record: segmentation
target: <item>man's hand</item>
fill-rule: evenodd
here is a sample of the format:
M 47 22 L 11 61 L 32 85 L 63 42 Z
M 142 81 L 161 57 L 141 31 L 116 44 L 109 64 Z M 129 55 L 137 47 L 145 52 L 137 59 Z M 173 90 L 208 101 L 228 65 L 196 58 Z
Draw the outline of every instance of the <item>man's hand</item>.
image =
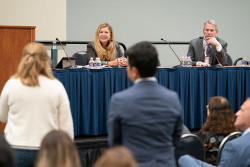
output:
M 208 44 L 212 44 L 216 46 L 217 48 L 220 44 L 215 37 L 207 37 L 207 39 L 206 39 Z
M 201 67 L 206 66 L 210 66 L 210 64 L 203 62 L 199 62 L 198 61 L 197 66 Z

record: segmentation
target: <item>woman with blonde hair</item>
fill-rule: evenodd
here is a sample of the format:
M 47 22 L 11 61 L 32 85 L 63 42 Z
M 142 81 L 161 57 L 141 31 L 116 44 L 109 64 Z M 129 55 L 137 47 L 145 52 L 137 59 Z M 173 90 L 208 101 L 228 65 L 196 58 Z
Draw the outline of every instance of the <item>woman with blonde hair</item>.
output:
M 104 65 L 112 66 L 113 67 L 118 66 L 118 61 L 121 66 L 125 66 L 127 65 L 127 61 L 126 58 L 123 58 L 123 54 L 121 51 L 119 43 L 115 41 L 113 30 L 113 28 L 107 23 L 103 23 L 98 26 L 98 27 L 95 34 L 95 38 L 93 42 L 90 42 L 87 46 L 87 53 L 88 59 L 89 61 L 92 56 L 95 60 L 97 56 L 98 57 L 99 57 L 101 61 L 101 64 Z M 119 61 L 118 59 L 119 57 Z
M 207 105 L 207 117 L 205 122 L 201 129 L 198 133 L 197 135 L 202 139 L 205 149 L 206 153 L 206 162 L 210 163 L 211 164 L 216 165 L 217 155 L 219 146 L 221 142 L 224 138 L 225 137 L 236 130 L 236 128 L 234 124 L 235 122 L 235 117 L 231 107 L 228 101 L 225 97 L 220 96 L 210 97 L 209 105 Z
M 135 159 L 130 150 L 123 146 L 116 146 L 114 147 L 109 149 L 104 152 L 104 153 L 98 160 L 95 164 L 94 167 L 138 167 L 138 165 Z
M 0 99 L 0 121 L 6 122 L 5 132 L 5 137 L 9 144 L 14 148 L 16 159 L 15 163 L 17 167 L 29 167 L 33 166 L 36 155 L 43 137 L 50 131 L 56 129 L 65 130 L 70 136 L 72 140 L 74 136 L 73 131 L 73 124 L 69 101 L 64 86 L 53 76 L 50 65 L 50 59 L 47 53 L 45 46 L 39 43 L 31 43 L 26 45 L 23 52 L 23 56 L 17 70 L 16 74 L 7 81 L 2 91 Z
M 81 165 L 78 152 L 77 151 L 76 147 L 72 140 L 65 132 L 56 130 L 52 130 L 54 131 L 49 132 L 44 138 L 42 142 L 40 150 L 39 150 L 37 158 L 35 167 L 81 167 Z

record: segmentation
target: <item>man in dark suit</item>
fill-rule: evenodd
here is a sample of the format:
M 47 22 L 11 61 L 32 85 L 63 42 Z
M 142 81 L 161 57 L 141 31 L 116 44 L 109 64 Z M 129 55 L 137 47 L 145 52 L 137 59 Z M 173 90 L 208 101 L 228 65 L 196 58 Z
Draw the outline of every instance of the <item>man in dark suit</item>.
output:
M 247 99 L 243 104 L 240 109 L 236 114 L 237 118 L 235 124 L 236 127 L 243 132 L 242 136 L 236 139 L 230 141 L 226 143 L 226 144 L 222 151 L 220 163 L 217 167 L 249 167 L 250 165 L 250 112 L 250 99 Z M 179 163 L 180 167 L 214 167 L 214 166 L 196 159 L 188 155 L 185 155 L 180 158 L 179 159 Z
M 225 53 L 227 52 L 227 43 L 223 40 L 221 38 L 217 37 L 218 32 L 218 28 L 216 22 L 213 20 L 208 20 L 208 21 L 204 23 L 204 27 L 203 31 L 204 37 L 197 38 L 190 41 L 190 43 L 187 55 L 189 57 L 191 57 L 193 67 L 194 66 L 207 66 L 220 64 L 224 66 L 228 65 L 227 60 Z M 207 61 L 205 61 L 205 56 L 207 56 Z
M 125 54 L 128 58 L 127 75 L 134 84 L 133 86 L 121 92 L 115 94 L 111 99 L 108 121 L 108 141 L 110 146 L 118 145 L 122 145 L 130 149 L 141 167 L 164 167 L 168 166 L 175 167 L 176 165 L 174 153 L 174 147 L 179 141 L 182 130 L 182 121 L 181 114 L 182 110 L 178 95 L 174 92 L 158 84 L 155 75 L 158 56 L 157 52 L 154 46 L 147 42 L 140 42 L 128 49 Z

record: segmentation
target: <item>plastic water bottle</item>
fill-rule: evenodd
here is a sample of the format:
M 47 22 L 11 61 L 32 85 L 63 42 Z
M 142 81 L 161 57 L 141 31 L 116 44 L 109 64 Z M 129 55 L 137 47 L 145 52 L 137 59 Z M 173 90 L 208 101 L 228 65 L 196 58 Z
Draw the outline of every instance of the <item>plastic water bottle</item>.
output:
M 247 62 L 248 63 L 246 59 L 246 58 L 243 57 L 242 62 L 241 60 L 242 66 L 247 66 Z
M 90 57 L 89 66 L 90 68 L 94 68 L 94 62 L 93 57 Z
M 95 63 L 96 69 L 100 69 L 101 67 L 101 62 L 99 57 L 97 57 L 95 61 Z
M 181 66 L 184 67 L 184 55 L 181 59 Z
M 188 67 L 192 67 L 192 62 L 191 57 L 187 57 L 187 65 Z
M 52 44 L 51 53 L 52 67 L 53 68 L 55 68 L 56 64 L 57 66 L 58 56 L 58 49 L 57 48 L 56 41 L 53 41 Z
M 210 57 L 205 55 L 205 63 L 209 64 Z

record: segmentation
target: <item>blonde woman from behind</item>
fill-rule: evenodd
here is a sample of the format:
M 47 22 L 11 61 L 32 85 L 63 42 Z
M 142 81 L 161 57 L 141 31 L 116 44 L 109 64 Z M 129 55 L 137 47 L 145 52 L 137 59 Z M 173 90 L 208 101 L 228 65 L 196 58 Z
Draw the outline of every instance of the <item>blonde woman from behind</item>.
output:
M 0 121 L 7 123 L 4 132 L 5 138 L 14 150 L 15 154 L 15 166 L 20 167 L 34 167 L 34 162 L 42 140 L 49 131 L 57 129 L 63 130 L 69 134 L 72 139 L 74 138 L 73 124 L 69 100 L 65 89 L 61 82 L 54 77 L 50 66 L 50 58 L 44 45 L 39 43 L 31 43 L 26 45 L 23 51 L 23 56 L 17 70 L 16 74 L 7 81 L 2 91 L 0 99 Z

